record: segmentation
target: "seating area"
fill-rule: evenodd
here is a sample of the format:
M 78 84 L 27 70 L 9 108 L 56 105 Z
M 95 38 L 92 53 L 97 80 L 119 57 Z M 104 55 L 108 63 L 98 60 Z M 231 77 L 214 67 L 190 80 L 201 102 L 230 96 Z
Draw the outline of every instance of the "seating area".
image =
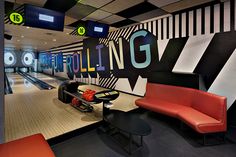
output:
M 0 129 L 0 157 L 173 157 L 236 157 L 236 36 L 236 0 L 63 0 L 0 0 Z
M 226 119 L 226 98 L 221 96 L 198 90 L 189 88 L 174 86 L 159 84 L 151 83 L 147 83 L 145 96 L 143 98 L 139 99 L 135 102 L 139 107 L 143 108 L 166 115 L 177 118 L 183 122 L 188 125 L 196 131 L 203 134 L 221 132 L 225 132 L 227 128 Z

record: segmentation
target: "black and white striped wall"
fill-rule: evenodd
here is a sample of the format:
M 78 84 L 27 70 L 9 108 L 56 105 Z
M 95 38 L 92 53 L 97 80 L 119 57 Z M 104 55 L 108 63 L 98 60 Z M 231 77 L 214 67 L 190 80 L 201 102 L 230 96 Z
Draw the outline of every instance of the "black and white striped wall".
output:
M 175 13 L 166 17 L 151 21 L 146 22 L 130 27 L 125 28 L 109 33 L 108 38 L 103 38 L 99 40 L 102 44 L 108 45 L 108 41 L 113 40 L 118 42 L 118 38 L 121 36 L 128 40 L 130 35 L 133 31 L 141 29 L 145 29 L 154 34 L 157 38 L 157 40 L 162 40 L 176 38 L 184 37 L 201 35 L 208 34 L 223 32 L 234 31 L 236 28 L 236 16 L 235 9 L 236 7 L 235 0 L 232 0 L 227 2 L 199 8 L 198 9 Z
M 236 78 L 236 54 L 235 50 L 236 46 L 236 18 L 236 4 L 234 0 L 231 0 L 226 2 L 198 8 L 191 10 L 182 11 L 162 18 L 149 21 L 133 26 L 120 29 L 109 33 L 108 37 L 99 39 L 99 43 L 101 43 L 108 47 L 108 42 L 112 40 L 118 42 L 119 36 L 128 41 L 129 41 L 130 35 L 135 31 L 141 29 L 145 29 L 152 33 L 156 37 L 158 48 L 159 61 L 172 59 L 171 61 L 166 63 L 170 71 L 177 72 L 191 72 L 200 74 L 204 76 L 206 86 L 208 91 L 217 94 L 225 96 L 228 98 L 228 108 L 230 108 L 236 99 L 236 82 L 234 81 Z M 111 78 L 101 78 L 97 73 L 97 78 L 91 78 L 89 74 L 87 79 L 82 76 L 76 79 L 83 82 L 96 84 L 108 88 L 113 88 L 130 93 L 138 95 L 144 95 L 147 79 L 139 76 L 134 87 L 131 87 L 128 78 L 116 78 L 111 74 Z M 83 50 L 83 42 L 79 42 L 70 45 L 66 45 L 49 50 L 51 53 L 63 52 L 64 56 Z M 178 50 L 169 53 L 171 47 L 178 42 Z M 67 74 L 65 70 L 64 75 Z
M 236 29 L 235 1 L 233 0 L 223 3 L 216 4 L 211 6 L 207 6 L 196 9 L 183 12 L 176 13 L 167 17 L 156 20 L 143 23 L 139 25 L 137 29 L 146 29 L 152 33 L 157 36 L 157 40 L 160 40 L 176 38 L 201 35 L 215 33 L 233 31 Z
M 236 56 L 235 52 L 236 44 L 233 40 L 235 39 L 236 21 L 236 4 L 234 0 L 223 3 L 215 4 L 211 6 L 206 6 L 192 10 L 177 13 L 163 18 L 150 21 L 137 25 L 122 29 L 109 33 L 108 38 L 101 39 L 98 41 L 106 46 L 111 39 L 118 42 L 118 38 L 121 36 L 129 42 L 129 35 L 134 31 L 141 29 L 145 29 L 147 30 L 156 36 L 158 47 L 159 60 L 161 61 L 162 57 L 169 48 L 173 39 L 184 38 L 188 38 L 184 42 L 180 52 L 172 52 L 178 54 L 176 60 L 173 64 L 172 71 L 175 72 L 192 72 L 201 74 L 207 76 L 206 80 L 206 84 L 208 91 L 220 95 L 227 96 L 228 100 L 228 109 L 233 104 L 236 99 L 236 82 L 234 81 L 236 77 Z M 134 88 L 131 88 L 129 84 L 128 78 L 119 78 L 116 84 L 116 89 L 139 95 L 143 95 L 145 91 L 145 86 L 147 79 L 139 77 Z

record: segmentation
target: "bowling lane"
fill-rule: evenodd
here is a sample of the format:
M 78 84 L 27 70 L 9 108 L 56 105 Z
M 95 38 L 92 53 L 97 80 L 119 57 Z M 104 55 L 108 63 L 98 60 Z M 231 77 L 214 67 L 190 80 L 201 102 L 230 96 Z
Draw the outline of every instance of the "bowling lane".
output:
M 6 73 L 7 76 L 11 87 L 12 88 L 13 94 L 23 93 L 34 92 L 40 90 L 30 82 L 18 74 L 16 73 Z
M 30 74 L 30 75 L 41 80 L 42 81 L 43 81 L 57 88 L 62 82 L 63 81 L 58 80 L 48 76 L 41 73 L 38 73 L 32 72 L 28 74 Z

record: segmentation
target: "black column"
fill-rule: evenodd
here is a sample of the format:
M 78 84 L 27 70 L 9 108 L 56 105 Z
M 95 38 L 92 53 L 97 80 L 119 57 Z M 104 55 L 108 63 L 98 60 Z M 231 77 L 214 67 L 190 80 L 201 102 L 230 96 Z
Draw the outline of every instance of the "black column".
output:
M 4 141 L 4 14 L 5 16 L 4 9 L 4 1 L 2 0 L 0 2 L 0 143 L 3 143 Z

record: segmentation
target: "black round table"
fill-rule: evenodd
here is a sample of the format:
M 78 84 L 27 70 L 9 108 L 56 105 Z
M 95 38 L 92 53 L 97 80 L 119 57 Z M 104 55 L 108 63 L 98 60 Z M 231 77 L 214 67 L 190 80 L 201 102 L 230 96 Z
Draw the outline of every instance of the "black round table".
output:
M 142 147 L 143 143 L 143 136 L 146 136 L 150 134 L 151 132 L 151 128 L 148 123 L 138 117 L 134 114 L 133 113 L 129 113 L 117 110 L 112 110 L 110 114 L 106 115 L 105 114 L 104 120 L 106 121 L 114 127 L 120 130 L 129 134 L 129 147 L 128 151 L 130 154 L 132 153 L 131 148 L 133 142 L 134 144 L 133 137 L 134 136 L 140 136 L 141 138 L 140 137 L 141 141 L 139 146 L 138 144 L 138 148 Z

